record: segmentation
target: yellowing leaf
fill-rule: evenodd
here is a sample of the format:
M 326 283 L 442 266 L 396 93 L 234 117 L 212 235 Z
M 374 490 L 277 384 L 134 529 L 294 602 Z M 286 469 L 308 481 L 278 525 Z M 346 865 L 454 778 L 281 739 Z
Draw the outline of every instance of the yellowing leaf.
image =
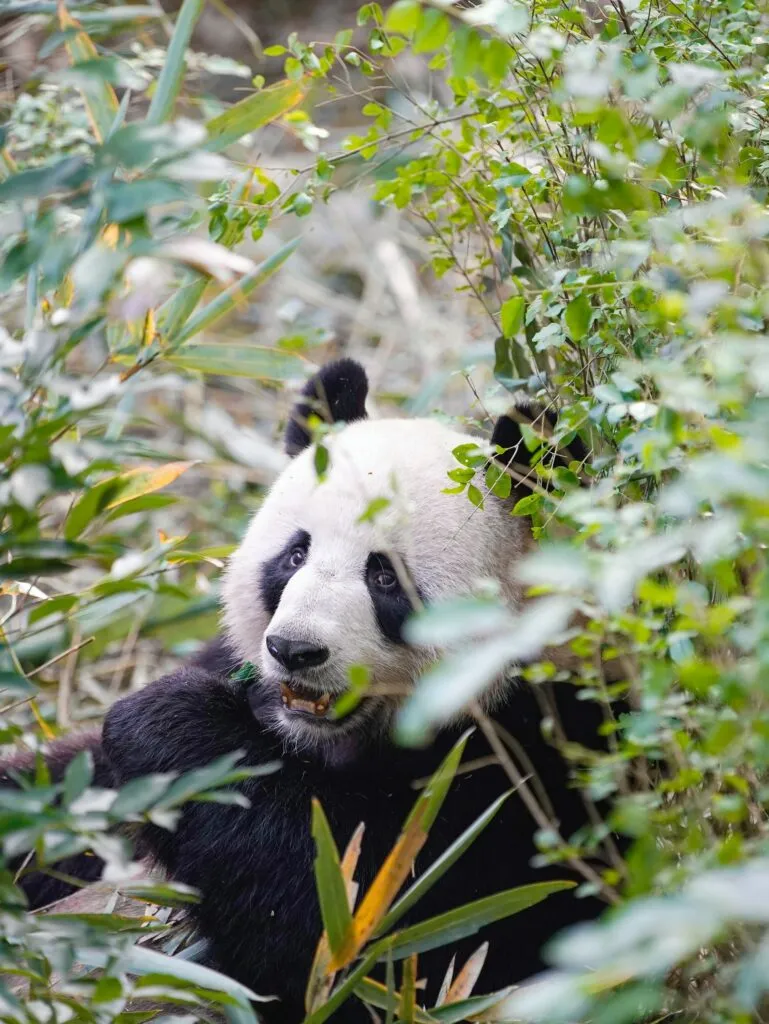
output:
M 115 249 L 119 238 L 119 228 L 117 224 L 109 224 L 104 229 L 102 233 L 102 239 L 104 243 L 108 248 Z
M 84 101 L 94 134 L 98 142 L 104 142 L 117 116 L 119 107 L 115 92 L 109 83 L 101 79 L 88 77 L 79 88 Z M 58 9 L 59 26 L 62 31 L 68 33 L 66 47 L 72 65 L 98 59 L 98 53 L 94 44 L 90 37 L 69 13 L 63 1 L 59 0 Z M 70 35 L 73 30 L 79 30 Z
M 490 943 L 485 942 L 470 956 L 451 985 L 445 1000 L 446 1004 L 454 1003 L 467 998 L 471 995 L 485 963 Z
M 244 136 L 277 119 L 300 103 L 306 95 L 306 86 L 302 79 L 297 81 L 285 80 L 248 96 L 208 122 L 209 148 L 218 151 L 239 140 Z
M 427 838 L 427 832 L 423 826 L 427 806 L 424 802 L 419 804 L 383 864 L 361 903 L 353 919 L 351 940 L 344 944 L 330 965 L 330 969 L 336 971 L 353 959 L 375 931 L 410 872 L 417 856 Z
M 46 740 L 51 740 L 55 739 L 55 734 L 47 722 L 43 718 L 35 700 L 30 700 L 29 705 L 36 722 Z
M 111 509 L 137 497 L 162 489 L 174 481 L 196 463 L 192 461 L 171 463 L 157 467 L 138 467 L 128 471 L 116 479 L 120 486 L 118 493 L 105 508 Z

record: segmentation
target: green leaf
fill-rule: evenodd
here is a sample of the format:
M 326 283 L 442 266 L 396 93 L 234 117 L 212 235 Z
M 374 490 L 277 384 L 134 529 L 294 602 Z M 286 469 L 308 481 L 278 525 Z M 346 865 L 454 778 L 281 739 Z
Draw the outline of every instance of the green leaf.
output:
M 116 181 L 109 184 L 104 193 L 106 205 L 106 220 L 111 223 L 123 223 L 145 215 L 152 207 L 187 200 L 189 196 L 186 190 L 177 183 L 162 179 L 145 178 L 130 182 L 122 182 Z
M 314 468 L 318 480 L 323 480 L 327 471 L 330 461 L 330 456 L 328 448 L 321 443 L 315 445 L 314 460 Z
M 470 501 L 476 508 L 483 509 L 484 507 L 484 498 L 482 493 L 479 488 L 474 485 L 470 484 L 467 491 L 468 497 Z
M 369 1005 L 389 1012 L 388 1021 L 397 1020 L 402 1024 L 402 1018 L 396 1014 L 400 1007 L 401 993 L 394 989 L 389 989 L 381 983 L 371 978 L 365 978 L 355 986 L 356 995 Z M 432 1016 L 417 1006 L 413 1016 L 414 1024 L 430 1024 L 435 1020 Z
M 157 328 L 160 334 L 167 338 L 174 338 L 180 331 L 185 323 L 192 314 L 203 295 L 208 284 L 208 280 L 206 276 L 197 272 L 190 272 L 186 281 L 158 310 L 157 317 Z
M 404 824 L 402 831 L 405 831 L 413 820 L 419 817 L 422 830 L 427 834 L 438 816 L 460 763 L 468 740 L 474 729 L 468 729 L 457 741 L 434 774 L 425 788 L 418 798 Z
M 383 511 L 391 505 L 391 499 L 379 497 L 371 500 L 362 514 L 358 518 L 357 522 L 361 523 L 369 521 L 373 522 Z
M 569 335 L 573 341 L 577 342 L 583 339 L 589 331 L 592 314 L 592 307 L 588 297 L 583 293 L 574 298 L 567 306 L 564 315 L 564 319 Z
M 511 339 L 520 331 L 523 324 L 526 305 L 525 300 L 522 296 L 514 296 L 503 303 L 500 311 L 502 332 L 505 338 Z
M 135 779 L 127 783 L 121 787 L 109 809 L 110 817 L 114 820 L 127 820 L 133 815 L 145 812 L 167 792 L 173 780 L 171 775 L 158 773 Z
M 177 503 L 178 499 L 177 495 L 153 494 L 147 494 L 123 502 L 117 507 L 112 509 L 105 518 L 108 523 L 124 517 L 144 511 L 161 509 Z
M 169 956 L 142 946 L 133 946 L 120 953 L 121 967 L 124 971 L 141 976 L 162 975 L 173 977 L 193 984 L 202 989 L 226 993 L 238 1002 L 249 1015 L 248 1019 L 254 1024 L 258 1020 L 249 1006 L 249 1001 L 260 1002 L 274 1001 L 275 997 L 258 995 L 244 985 L 212 969 L 188 960 Z M 92 948 L 78 949 L 78 959 L 89 966 L 104 968 L 113 954 L 104 950 Z
M 226 111 L 210 120 L 207 124 L 209 139 L 208 148 L 215 151 L 221 150 L 261 127 L 276 120 L 299 104 L 305 98 L 306 88 L 303 80 L 285 80 L 255 93 L 232 106 Z
M 93 777 L 93 758 L 91 752 L 87 750 L 80 750 L 70 762 L 66 769 L 63 782 L 63 795 L 64 803 L 67 807 L 89 787 Z
M 226 289 L 187 320 L 179 334 L 170 338 L 168 342 L 176 348 L 220 319 L 242 302 L 261 284 L 274 274 L 298 247 L 301 238 L 296 238 L 280 247 L 275 253 Z
M 504 500 L 510 496 L 512 489 L 512 480 L 502 467 L 496 464 L 491 464 L 486 472 L 485 479 L 485 483 L 488 490 L 497 497 Z
M 187 771 L 174 781 L 156 804 L 157 808 L 168 809 L 178 806 L 190 799 L 213 789 L 228 786 L 232 783 L 246 777 L 256 777 L 273 773 L 280 765 L 276 762 L 270 762 L 253 767 L 247 767 L 237 764 L 242 755 L 238 750 L 217 759 L 204 767 Z
M 476 468 L 482 465 L 486 462 L 487 457 L 475 442 L 470 442 L 459 445 L 452 449 L 452 453 L 458 462 L 466 467 Z
M 111 479 L 87 488 L 70 510 L 64 524 L 64 535 L 67 540 L 72 541 L 79 537 L 87 527 L 106 507 L 118 487 L 118 481 Z
M 397 0 L 389 8 L 386 15 L 384 25 L 386 31 L 410 36 L 420 24 L 422 13 L 422 6 L 419 0 Z
M 496 815 L 502 805 L 511 793 L 507 791 L 497 799 L 426 869 L 407 891 L 390 909 L 377 930 L 378 935 L 384 934 L 431 889 L 466 851 Z
M 30 557 L 15 558 L 12 562 L 0 563 L 0 579 L 20 580 L 26 577 L 49 576 L 70 571 L 75 567 L 71 564 L 60 559 L 49 559 Z
M 92 172 L 91 166 L 81 157 L 68 157 L 54 163 L 24 171 L 10 176 L 0 183 L 0 202 L 17 201 L 25 199 L 42 199 L 54 194 L 79 188 L 87 182 Z
M 397 959 L 453 943 L 474 934 L 486 925 L 518 913 L 540 902 L 549 896 L 575 887 L 575 882 L 563 880 L 539 883 L 514 888 L 473 902 L 410 927 L 377 944 L 380 961 L 390 955 Z
M 531 172 L 527 168 L 520 164 L 515 162 L 510 162 L 505 165 L 505 172 L 497 181 L 498 186 L 517 188 L 525 184 L 532 176 Z
M 266 380 L 289 380 L 306 374 L 306 364 L 302 358 L 292 353 L 245 344 L 193 344 L 184 345 L 173 354 L 166 357 L 168 362 L 181 369 L 225 376 L 235 376 Z
M 414 53 L 429 53 L 441 49 L 448 38 L 451 27 L 451 22 L 447 15 L 443 12 L 434 8 L 427 7 L 422 9 L 421 22 L 415 31 L 412 48 Z
M 515 505 L 511 513 L 516 516 L 529 516 L 535 513 L 543 504 L 543 499 L 541 495 L 537 494 L 530 494 L 520 499 Z
M 205 0 L 183 0 L 166 53 L 161 73 L 158 79 L 146 118 L 147 124 L 158 125 L 171 119 L 176 99 L 183 83 L 185 72 L 185 55 L 195 26 L 203 10 Z
M 324 929 L 328 937 L 329 947 L 334 956 L 342 949 L 351 929 L 352 921 L 344 879 L 341 870 L 339 854 L 325 814 L 319 801 L 313 797 L 312 806 L 312 833 L 316 848 L 314 867 L 316 886 Z

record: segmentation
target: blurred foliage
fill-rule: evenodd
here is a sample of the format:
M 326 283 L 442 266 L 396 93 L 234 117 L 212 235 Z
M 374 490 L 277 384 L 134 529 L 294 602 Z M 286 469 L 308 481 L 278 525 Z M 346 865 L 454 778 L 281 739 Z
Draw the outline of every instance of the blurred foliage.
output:
M 521 570 L 538 602 L 515 619 L 486 591 L 474 602 L 430 609 L 410 627 L 425 642 L 458 644 L 419 686 L 400 717 L 400 738 L 412 742 L 473 697 L 510 661 L 542 656 L 522 672 L 531 685 L 563 676 L 605 707 L 609 753 L 598 757 L 568 743 L 568 722 L 546 722 L 592 801 L 612 800 L 611 817 L 571 837 L 540 821 L 539 861 L 596 865 L 584 886 L 621 903 L 604 921 L 565 936 L 552 948 L 553 969 L 485 1015 L 498 1020 L 630 1022 L 674 1016 L 716 1022 L 754 1020 L 769 990 L 767 818 L 769 619 L 769 483 L 764 448 L 769 432 L 767 141 L 768 14 L 758 0 L 536 0 L 487 0 L 470 7 L 399 0 L 385 10 L 373 2 L 329 43 L 293 37 L 264 55 L 282 61 L 284 78 L 228 105 L 182 90 L 185 72 L 233 73 L 233 66 L 191 54 L 187 44 L 201 4 L 185 0 L 163 61 L 156 45 L 124 52 L 112 41 L 115 24 L 154 24 L 157 9 L 93 4 L 71 10 L 26 0 L 17 10 L 47 23 L 43 58 L 66 51 L 68 63 L 18 94 L 2 129 L 0 279 L 8 328 L 0 338 L 0 519 L 2 526 L 4 741 L 33 744 L 68 723 L 61 687 L 72 674 L 49 672 L 106 651 L 112 642 L 167 627 L 166 646 L 179 654 L 215 608 L 213 573 L 243 523 L 238 501 L 210 479 L 185 536 L 168 535 L 169 482 L 203 472 L 177 440 L 195 434 L 242 468 L 244 450 L 267 442 L 229 418 L 210 433 L 198 406 L 159 446 L 146 400 L 157 384 L 231 375 L 272 385 L 303 375 L 302 338 L 264 348 L 217 338 L 218 325 L 292 254 L 290 242 L 258 264 L 242 253 L 281 218 L 300 227 L 337 192 L 361 181 L 379 207 L 400 209 L 421 226 L 435 276 L 453 275 L 485 312 L 495 382 L 481 390 L 476 423 L 505 410 L 512 391 L 524 390 L 560 411 L 554 439 L 524 432 L 536 462 L 534 491 L 514 511 L 531 517 L 542 546 Z M 33 989 L 47 1007 L 51 970 L 69 971 L 73 949 L 117 950 L 125 938 L 82 919 L 42 941 L 5 874 L 3 905 L 29 958 Z M 107 844 L 108 813 L 93 818 L 51 808 L 52 789 L 27 794 L 22 827 L 10 802 L 0 816 L 6 854 L 39 845 L 49 826 L 58 842 Z M 113 1019 L 129 982 L 108 973 L 60 992 L 77 1019 Z M 251 153 L 252 134 L 276 122 L 305 149 L 308 162 L 286 181 Z M 309 100 L 354 93 L 369 124 L 332 148 Z M 497 476 L 471 485 L 476 453 L 460 449 L 446 486 L 477 507 L 508 485 Z M 374 1005 L 413 1018 L 408 967 L 397 1001 L 360 975 L 353 984 Z M 589 463 L 553 466 L 552 442 L 568 443 L 577 432 L 592 452 Z M 8 1020 L 40 1020 L 49 1012 L 0 990 Z M 566 643 L 578 666 L 567 675 L 541 651 Z M 89 783 L 83 766 L 64 785 L 77 798 Z M 628 857 L 617 856 L 611 831 L 631 839 Z M 617 720 L 609 702 L 624 697 L 630 709 Z M 338 896 L 341 881 L 330 868 L 323 876 Z M 418 87 L 399 69 L 420 66 Z M 188 622 L 175 649 L 173 624 Z

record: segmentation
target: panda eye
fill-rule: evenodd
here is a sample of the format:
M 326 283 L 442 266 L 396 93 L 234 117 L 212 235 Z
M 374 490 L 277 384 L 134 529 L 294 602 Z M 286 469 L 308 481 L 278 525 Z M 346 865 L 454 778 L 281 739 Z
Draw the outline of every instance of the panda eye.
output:
M 379 590 L 386 591 L 391 591 L 397 586 L 398 582 L 396 574 L 392 571 L 388 569 L 381 569 L 374 574 L 373 579 L 374 584 Z
M 302 566 L 306 559 L 306 551 L 302 546 L 297 546 L 291 550 L 288 560 L 288 563 L 291 568 L 296 569 Z

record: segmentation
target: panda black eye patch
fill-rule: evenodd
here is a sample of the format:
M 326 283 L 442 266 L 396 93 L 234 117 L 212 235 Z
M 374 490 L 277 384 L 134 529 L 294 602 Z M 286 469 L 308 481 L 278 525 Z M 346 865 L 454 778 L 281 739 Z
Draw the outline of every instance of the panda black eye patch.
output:
M 284 546 L 281 551 L 263 565 L 259 584 L 262 601 L 270 615 L 274 615 L 280 602 L 283 591 L 291 578 L 306 562 L 311 540 L 309 533 L 302 530 L 295 533 Z
M 379 628 L 387 639 L 396 643 L 403 643 L 402 630 L 406 620 L 413 610 L 412 602 L 402 586 L 398 576 L 389 558 L 383 553 L 371 553 L 368 558 L 365 571 L 366 582 L 372 601 Z M 421 598 L 419 591 L 415 586 L 416 594 Z

